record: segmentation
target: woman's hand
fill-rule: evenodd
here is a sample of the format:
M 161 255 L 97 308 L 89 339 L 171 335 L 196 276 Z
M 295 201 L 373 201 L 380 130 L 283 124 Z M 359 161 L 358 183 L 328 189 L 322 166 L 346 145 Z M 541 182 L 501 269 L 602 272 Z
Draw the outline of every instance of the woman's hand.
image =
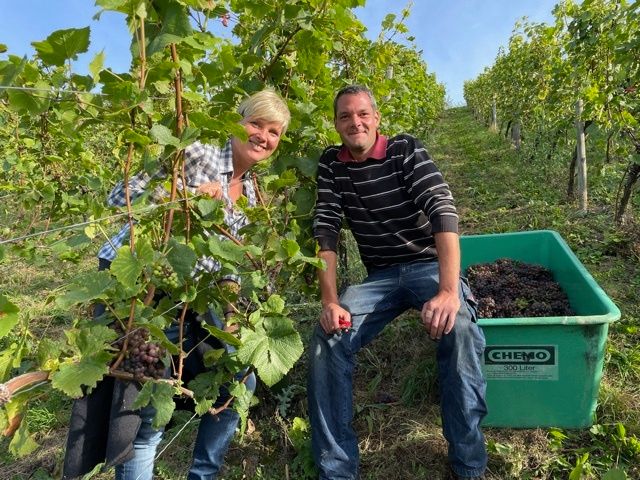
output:
M 197 192 L 201 194 L 205 194 L 215 199 L 222 199 L 222 187 L 220 182 L 216 181 L 204 183 L 197 187 Z

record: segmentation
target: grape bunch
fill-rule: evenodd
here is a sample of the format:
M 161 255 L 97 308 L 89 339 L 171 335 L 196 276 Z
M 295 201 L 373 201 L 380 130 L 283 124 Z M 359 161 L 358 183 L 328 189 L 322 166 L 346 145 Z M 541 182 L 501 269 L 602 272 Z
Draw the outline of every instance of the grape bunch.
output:
M 158 262 L 153 265 L 152 272 L 153 276 L 157 282 L 160 286 L 169 288 L 174 289 L 178 288 L 179 284 L 179 279 L 177 273 L 173 269 L 170 264 Z
M 121 365 L 123 371 L 133 374 L 134 378 L 139 380 L 143 377 L 160 378 L 164 376 L 165 368 L 163 361 L 166 351 L 164 347 L 154 342 L 149 342 L 149 331 L 145 328 L 137 328 L 130 333 L 124 360 Z M 121 349 L 124 343 L 124 337 L 120 328 L 115 329 L 121 334 L 116 346 Z

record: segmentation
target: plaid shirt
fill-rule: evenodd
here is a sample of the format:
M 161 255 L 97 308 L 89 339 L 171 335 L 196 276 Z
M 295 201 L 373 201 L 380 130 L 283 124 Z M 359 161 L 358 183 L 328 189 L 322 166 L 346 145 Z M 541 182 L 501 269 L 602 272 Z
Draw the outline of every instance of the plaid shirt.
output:
M 240 229 L 246 225 L 248 221 L 244 213 L 234 208 L 233 203 L 229 196 L 229 186 L 233 171 L 231 141 L 229 140 L 223 148 L 196 142 L 185 148 L 184 154 L 185 177 L 187 190 L 194 194 L 201 184 L 215 181 L 220 183 L 225 204 L 224 212 L 225 222 L 231 234 L 237 237 Z M 120 231 L 100 248 L 97 257 L 109 261 L 113 261 L 119 248 L 128 242 L 130 229 L 127 222 Z M 153 180 L 166 178 L 166 173 L 161 170 L 151 176 L 143 171 L 130 178 L 129 183 L 129 192 L 131 201 L 141 196 Z M 123 180 L 114 187 L 107 200 L 109 206 L 125 206 L 127 202 Z M 211 257 L 201 257 L 196 264 L 196 272 L 202 270 L 213 273 L 220 269 L 220 263 Z M 250 175 L 245 175 L 243 181 L 244 194 L 247 198 L 249 205 L 256 206 L 256 193 Z M 152 193 L 150 197 L 152 201 L 168 196 L 168 192 L 159 184 Z M 184 188 L 180 178 L 178 188 Z M 239 281 L 231 276 L 227 278 Z

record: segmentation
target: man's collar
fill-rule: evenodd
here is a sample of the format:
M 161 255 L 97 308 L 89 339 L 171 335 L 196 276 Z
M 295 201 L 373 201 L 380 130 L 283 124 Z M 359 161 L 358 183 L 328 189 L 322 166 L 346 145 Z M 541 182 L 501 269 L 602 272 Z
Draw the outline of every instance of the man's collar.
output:
M 377 132 L 376 135 L 376 140 L 373 146 L 368 153 L 366 159 L 382 160 L 386 158 L 387 138 Z M 355 162 L 355 160 L 346 146 L 342 145 L 337 155 L 338 160 L 344 162 Z

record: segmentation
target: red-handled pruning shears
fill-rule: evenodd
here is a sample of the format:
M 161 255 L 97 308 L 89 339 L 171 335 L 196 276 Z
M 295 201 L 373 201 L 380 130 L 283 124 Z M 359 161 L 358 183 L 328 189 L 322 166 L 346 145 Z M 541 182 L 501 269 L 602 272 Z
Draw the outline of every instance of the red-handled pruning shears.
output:
M 349 329 L 351 326 L 351 322 L 346 320 L 344 316 L 340 314 L 339 319 L 339 324 L 341 331 L 346 333 Z

